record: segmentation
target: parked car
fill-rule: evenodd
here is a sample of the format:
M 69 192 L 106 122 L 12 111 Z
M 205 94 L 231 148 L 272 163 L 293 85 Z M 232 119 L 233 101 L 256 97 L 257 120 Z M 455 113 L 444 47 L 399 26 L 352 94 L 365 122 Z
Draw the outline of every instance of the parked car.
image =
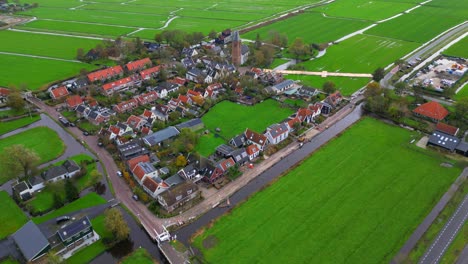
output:
M 68 216 L 63 216 L 56 218 L 56 223 L 59 224 L 63 222 L 69 221 L 71 218 Z
M 90 134 L 86 131 L 84 131 L 83 134 L 84 136 L 88 136 Z
M 117 171 L 116 175 L 117 173 L 117 176 L 122 177 L 123 175 L 121 171 Z
M 140 200 L 139 199 L 137 195 L 135 194 L 131 197 L 136 201 Z

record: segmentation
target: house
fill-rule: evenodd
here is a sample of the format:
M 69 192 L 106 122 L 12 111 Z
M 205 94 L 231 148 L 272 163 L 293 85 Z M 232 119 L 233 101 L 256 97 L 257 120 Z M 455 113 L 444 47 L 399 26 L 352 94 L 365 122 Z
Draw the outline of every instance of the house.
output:
M 102 87 L 102 91 L 104 95 L 108 96 L 114 93 L 114 92 L 123 90 L 127 88 L 128 88 L 134 84 L 134 79 L 131 77 L 127 77 L 123 78 L 113 82 L 104 84 Z
M 162 105 L 157 105 L 151 109 L 152 112 L 156 118 L 157 119 L 163 121 L 167 121 L 169 117 L 169 113 L 171 110 L 168 106 Z
M 222 85 L 219 83 L 213 83 L 215 84 L 211 84 L 205 89 L 205 93 L 203 95 L 204 98 L 216 98 L 222 88 Z
M 189 181 L 186 181 L 171 187 L 169 189 L 158 196 L 158 202 L 166 212 L 171 213 L 176 209 L 191 201 L 200 197 L 200 192 L 197 185 Z
M 53 167 L 43 172 L 41 176 L 47 182 L 54 182 L 60 180 L 66 179 L 67 178 L 71 178 L 80 172 L 80 168 L 76 163 L 75 161 L 71 160 L 65 160 L 62 165 Z
M 179 95 L 177 99 L 183 104 L 186 105 L 191 105 L 192 103 L 192 99 L 190 97 L 180 94 Z
M 218 162 L 217 167 L 223 171 L 223 173 L 226 173 L 230 168 L 235 166 L 236 164 L 236 163 L 232 157 L 228 157 L 230 158 L 224 159 Z
M 137 102 L 141 105 L 145 105 L 153 102 L 157 100 L 158 98 L 158 94 L 154 91 L 149 92 L 144 94 L 142 94 L 136 97 Z
M 51 248 L 51 246 L 48 240 L 35 223 L 31 220 L 13 234 L 12 237 L 19 250 L 27 262 L 31 262 L 38 259 L 47 253 Z
M 139 156 L 149 154 L 149 152 L 146 148 L 141 145 L 143 144 L 141 140 L 142 139 L 133 139 L 128 142 L 117 146 L 118 151 L 122 160 L 126 161 Z
M 344 99 L 339 91 L 336 91 L 328 96 L 325 100 L 325 102 L 332 106 L 334 108 L 338 106 L 341 102 Z
M 448 134 L 452 136 L 456 136 L 459 131 L 459 128 L 443 123 L 439 122 L 438 124 L 437 122 L 436 129 L 437 131 L 442 132 Z
M 141 130 L 142 127 L 147 124 L 146 120 L 140 117 L 133 115 L 131 115 L 127 120 L 127 122 L 126 122 L 128 125 L 129 126 L 135 130 Z
M 296 83 L 292 80 L 286 80 L 282 82 L 272 86 L 270 89 L 273 93 L 278 94 L 284 93 L 286 91 L 295 87 Z
M 56 232 L 59 237 L 61 242 L 66 248 L 58 252 L 60 255 L 61 251 L 76 249 L 75 248 L 81 245 L 86 245 L 89 243 L 82 243 L 86 240 L 90 240 L 96 235 L 94 231 L 91 223 L 88 217 L 85 216 L 72 222 L 62 227 Z
M 158 177 L 158 170 L 154 168 L 154 167 L 151 163 L 147 162 L 139 162 L 139 163 L 135 165 L 132 171 L 132 173 L 134 177 L 141 186 L 145 178 L 149 177 L 150 178 Z
M 319 90 L 311 87 L 306 86 L 302 86 L 302 87 L 298 89 L 297 94 L 301 96 L 309 97 L 313 97 L 319 94 Z
M 10 90 L 6 88 L 0 87 L 0 105 L 2 104 L 6 104 L 7 102 L 8 97 L 10 93 Z
M 265 134 L 271 144 L 278 144 L 286 139 L 289 135 L 289 128 L 287 124 L 286 123 L 282 123 L 280 124 L 274 124 L 270 126 L 267 128 L 267 132 Z
M 89 81 L 92 82 L 100 81 L 103 82 L 107 80 L 115 77 L 120 76 L 123 74 L 123 68 L 120 66 L 114 66 L 109 68 L 108 68 L 94 72 L 88 74 L 87 76 Z
M 250 160 L 246 150 L 245 148 L 242 148 L 234 150 L 228 155 L 234 159 L 235 163 L 241 166 L 243 165 Z
M 244 44 L 242 44 L 241 47 L 241 52 L 240 63 L 241 65 L 245 64 L 248 60 L 250 52 L 250 51 L 248 46 Z
M 202 179 L 202 176 L 200 174 L 199 165 L 198 161 L 197 163 L 191 163 L 182 169 L 180 169 L 177 173 L 179 176 L 187 180 L 189 180 L 196 183 L 197 182 Z
M 188 47 L 190 48 L 183 48 L 182 52 L 181 53 L 183 56 L 191 58 L 192 57 L 198 55 L 198 51 L 197 53 L 196 49 L 192 48 Z
M 248 156 L 250 161 L 251 161 L 260 155 L 260 150 L 256 144 L 251 144 L 246 148 L 246 152 Z
M 106 121 L 106 120 L 102 114 L 100 113 L 102 112 L 94 111 L 90 111 L 86 118 L 91 123 L 95 125 L 99 125 L 104 122 Z
M 431 120 L 435 122 L 438 122 L 444 119 L 449 113 L 442 105 L 436 102 L 432 101 L 426 103 L 419 106 L 413 110 L 413 113 L 417 116 L 423 117 Z
M 72 95 L 66 99 L 66 105 L 69 110 L 74 110 L 78 105 L 82 105 L 83 104 L 83 100 L 82 100 L 81 96 L 77 95 Z
M 191 68 L 193 69 L 188 70 L 186 74 L 186 79 L 193 82 L 198 83 L 211 83 L 213 80 L 213 76 L 209 75 L 208 73 L 201 70 L 197 68 Z
M 287 121 L 287 124 L 289 128 L 290 132 L 294 131 L 295 129 L 294 125 L 299 124 L 300 127 L 301 121 L 297 116 L 293 118 L 291 118 L 291 119 Z
M 450 151 L 453 152 L 461 141 L 460 139 L 456 137 L 442 132 L 436 131 L 434 131 L 430 136 L 427 145 L 430 145 L 440 147 Z
M 176 127 L 170 126 L 166 128 L 144 137 L 143 139 L 144 143 L 148 145 L 149 146 L 153 146 L 158 145 L 160 146 L 165 144 L 171 139 L 176 136 L 180 134 Z
M 268 141 L 266 136 L 258 133 L 247 128 L 245 132 L 244 131 L 245 139 L 246 137 L 248 143 L 252 144 L 256 144 L 258 148 L 262 151 L 263 151 L 265 146 L 266 146 L 267 142 Z
M 57 100 L 65 97 L 69 95 L 69 92 L 66 86 L 59 86 L 61 87 L 54 88 L 50 90 L 50 95 L 52 99 Z
M 138 102 L 135 98 L 130 99 L 130 100 L 122 102 L 118 104 L 113 107 L 114 111 L 118 112 L 119 113 L 129 112 L 138 107 Z
M 152 64 L 151 60 L 149 58 L 146 58 L 127 63 L 126 66 L 127 70 L 132 72 L 133 71 L 142 70 L 149 66 L 153 65 Z
M 189 89 L 186 94 L 192 101 L 201 106 L 202 104 L 203 106 L 204 100 L 203 96 L 200 92 L 193 90 Z
M 296 112 L 296 116 L 301 122 L 309 123 L 313 121 L 313 112 L 307 108 L 301 108 Z
M 321 105 L 321 114 L 326 115 L 330 114 L 332 110 L 333 107 L 327 103 L 326 102 L 322 102 L 318 104 Z
M 170 80 L 167 81 L 169 82 L 175 84 L 179 86 L 185 86 L 187 84 L 187 80 L 184 78 L 178 77 L 176 77 Z
M 179 89 L 179 85 L 173 83 L 167 82 L 162 82 L 156 87 L 152 90 L 156 91 L 157 95 L 161 98 L 165 98 L 170 93 L 175 92 Z
M 132 127 L 131 127 L 126 124 L 119 122 L 114 125 L 110 125 L 108 131 L 110 132 L 109 137 L 110 140 L 113 140 L 112 139 L 126 135 L 130 135 L 133 134 L 133 130 Z
M 227 157 L 235 150 L 233 148 L 225 144 L 220 144 L 216 149 L 216 154 L 217 154 L 221 156 L 226 158 Z
M 321 114 L 322 105 L 320 103 L 316 103 L 312 105 L 307 106 L 309 107 L 308 108 L 312 113 L 312 120 L 313 120 L 318 116 Z
M 141 154 L 141 155 L 134 157 L 126 161 L 127 168 L 128 170 L 133 171 L 137 164 L 142 163 L 146 163 L 150 162 L 150 156 L 147 154 Z
M 468 157 L 468 143 L 464 141 L 461 141 L 455 149 L 456 153 L 457 153 L 466 157 Z
M 25 201 L 30 199 L 31 198 L 32 198 L 31 192 L 32 192 L 28 185 L 25 181 L 22 181 L 12 186 L 13 193 L 22 200 Z
M 200 118 L 196 118 L 176 125 L 176 128 L 180 131 L 183 129 L 189 129 L 193 131 L 196 131 L 201 129 L 204 128 L 204 125 L 201 119 Z
M 223 176 L 223 171 L 214 164 L 214 162 L 204 157 L 189 156 L 187 159 L 189 163 L 186 167 L 178 172 L 178 175 L 182 178 L 193 182 L 197 182 L 201 180 L 212 184 L 221 177 Z
M 159 66 L 152 67 L 148 69 L 142 70 L 140 73 L 141 79 L 144 80 L 148 80 L 157 76 L 161 69 L 161 65 L 157 65 Z
M 178 107 L 183 106 L 183 104 L 181 100 L 177 98 L 171 98 L 171 99 L 167 104 L 168 107 L 173 111 L 177 109 Z
M 183 58 L 181 61 L 182 66 L 186 68 L 186 69 L 190 69 L 194 67 L 196 64 L 193 59 L 189 57 L 190 58 L 185 57 L 187 58 Z
M 157 177 L 149 178 L 151 177 L 146 177 L 143 181 L 142 186 L 145 191 L 152 197 L 155 198 L 162 193 L 169 189 L 170 186 L 161 179 L 162 178 Z
M 230 140 L 229 143 L 230 144 L 235 147 L 238 148 L 239 148 L 245 145 L 246 139 L 244 134 L 239 134 L 241 135 L 237 135 Z

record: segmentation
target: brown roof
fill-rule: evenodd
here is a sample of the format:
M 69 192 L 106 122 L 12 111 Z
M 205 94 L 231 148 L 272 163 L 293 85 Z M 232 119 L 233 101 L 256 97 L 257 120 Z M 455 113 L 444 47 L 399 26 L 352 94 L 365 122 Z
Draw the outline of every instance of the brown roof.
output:
M 235 162 L 233 158 L 231 156 L 230 158 L 220 161 L 218 165 L 223 171 L 226 171 L 230 169 L 228 168 L 235 166 Z
M 10 91 L 10 90 L 6 88 L 0 87 L 0 96 L 4 96 L 5 97 L 9 95 Z
M 262 146 L 266 144 L 267 138 L 267 137 L 262 134 L 260 134 L 256 132 L 249 129 L 246 129 L 245 133 L 245 137 L 249 140 L 258 144 Z
M 184 199 L 191 194 L 198 191 L 198 186 L 195 184 L 189 181 L 185 181 L 185 182 L 179 184 L 171 188 L 160 195 L 161 198 L 166 202 L 168 206 L 171 206 L 178 202 L 177 198 L 180 194 L 182 197 L 179 201 L 180 201 Z
M 55 99 L 63 97 L 69 94 L 69 93 L 66 87 L 65 86 L 61 86 L 61 87 L 56 88 L 51 91 L 53 98 Z
M 121 66 L 116 66 L 109 68 L 105 69 L 90 73 L 87 76 L 89 80 L 89 81 L 93 82 L 94 81 L 106 79 L 120 74 L 124 71 L 123 70 Z
M 149 58 L 145 58 L 136 61 L 127 63 L 126 66 L 129 71 L 132 71 L 144 68 L 147 65 L 151 65 L 152 63 L 150 59 Z
M 252 155 L 258 152 L 259 152 L 259 151 L 258 147 L 254 144 L 250 145 L 249 145 L 246 150 L 246 151 L 248 155 Z
M 450 135 L 456 136 L 456 135 L 458 132 L 459 128 L 443 123 L 439 122 L 436 126 L 436 130 L 443 132 Z
M 69 107 L 75 107 L 83 103 L 83 102 L 82 98 L 78 95 L 73 95 L 68 98 L 67 98 L 66 102 Z
M 163 188 L 168 188 L 169 186 L 163 181 L 162 181 L 159 183 L 157 182 L 153 179 L 149 177 L 148 177 L 143 181 L 143 185 L 147 188 L 152 192 L 154 193 L 158 187 L 159 186 L 161 186 Z
M 150 160 L 149 156 L 147 155 L 142 155 L 131 159 L 127 161 L 127 166 L 128 164 L 129 169 L 133 171 L 133 170 L 138 163 L 143 162 L 149 162 Z
M 431 118 L 431 119 L 440 120 L 444 119 L 449 113 L 442 105 L 436 102 L 432 101 L 431 102 L 425 103 L 413 110 L 414 113 Z

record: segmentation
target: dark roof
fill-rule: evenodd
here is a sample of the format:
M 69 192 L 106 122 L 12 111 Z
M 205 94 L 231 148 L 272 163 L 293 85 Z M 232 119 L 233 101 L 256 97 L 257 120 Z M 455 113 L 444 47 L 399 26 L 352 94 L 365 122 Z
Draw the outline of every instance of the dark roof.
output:
M 78 105 L 76 109 L 75 108 L 76 112 L 83 113 L 85 111 L 86 107 L 83 105 Z
M 244 145 L 245 143 L 245 139 L 246 139 L 244 134 L 239 134 L 241 135 L 238 135 L 234 137 L 230 140 L 230 144 L 236 147 L 240 147 Z
M 44 181 L 45 180 L 41 177 L 39 176 L 35 176 L 30 178 L 29 179 L 28 181 L 31 186 L 33 186 L 37 184 L 43 183 Z
M 57 167 L 53 167 L 44 172 L 43 171 L 42 177 L 47 181 L 63 175 L 67 173 L 67 171 L 65 167 L 61 166 L 55 166 Z
M 275 138 L 282 134 L 288 132 L 288 128 L 285 123 L 280 123 L 282 124 L 275 124 L 270 126 L 268 131 L 273 138 Z
M 229 155 L 230 153 L 234 151 L 235 150 L 231 147 L 225 144 L 221 144 L 223 145 L 219 145 L 216 149 L 216 151 L 220 153 L 225 156 Z
M 169 126 L 169 127 L 144 137 L 143 139 L 145 143 L 151 146 L 157 145 L 158 144 L 163 141 L 179 135 L 180 133 L 175 127 L 171 126 Z
M 247 162 L 249 159 L 249 157 L 247 153 L 245 148 L 240 148 L 235 150 L 230 153 L 230 156 L 232 156 L 235 162 L 239 164 L 241 164 Z
M 79 170 L 80 170 L 80 168 L 76 163 L 75 161 L 71 160 L 66 160 L 62 165 L 69 173 Z
M 30 221 L 12 235 L 13 238 L 25 258 L 29 261 L 33 260 L 34 258 L 38 257 L 38 254 L 50 245 L 47 239 L 34 222 Z
M 195 118 L 177 125 L 176 124 L 176 128 L 180 130 L 184 128 L 189 128 L 189 129 L 197 126 L 201 124 L 202 126 L 203 124 L 203 123 L 200 118 Z
M 170 186 L 174 186 L 179 184 L 183 182 L 184 182 L 184 180 L 180 175 L 176 173 L 176 174 L 173 175 L 165 180 L 166 183 Z
M 293 80 L 286 80 L 282 82 L 273 86 L 274 89 L 279 90 L 285 89 L 287 87 L 295 83 L 294 82 Z
M 461 141 L 459 145 L 456 148 L 456 150 L 461 151 L 466 153 L 467 151 L 468 153 L 468 143 L 464 141 Z
M 17 191 L 15 192 L 20 193 L 25 190 L 29 189 L 29 188 L 26 183 L 27 182 L 21 181 L 23 182 L 20 182 L 12 187 L 14 191 Z
M 194 192 L 198 191 L 198 186 L 195 184 L 189 181 L 185 181 L 173 187 L 172 187 L 168 190 L 160 195 L 159 197 L 165 201 L 167 205 L 167 206 L 171 206 L 178 202 L 179 201 L 183 200 L 188 196 Z M 178 199 L 176 198 L 180 196 L 182 196 Z
M 89 220 L 87 216 L 85 216 L 80 219 L 73 222 L 58 230 L 57 232 L 59 235 L 62 241 L 64 241 L 75 235 L 79 233 L 85 229 L 91 226 L 91 222 Z
M 135 157 L 135 156 L 145 154 L 149 152 L 147 149 L 142 146 L 143 144 L 140 139 L 134 139 L 132 140 L 119 146 L 118 145 L 118 150 L 121 155 L 126 158 Z
M 457 146 L 460 142 L 460 139 L 442 132 L 436 131 L 434 132 L 433 132 L 429 139 L 428 144 L 431 144 L 437 146 L 453 151 Z
M 249 47 L 246 45 L 241 45 L 241 54 L 243 55 L 249 52 Z

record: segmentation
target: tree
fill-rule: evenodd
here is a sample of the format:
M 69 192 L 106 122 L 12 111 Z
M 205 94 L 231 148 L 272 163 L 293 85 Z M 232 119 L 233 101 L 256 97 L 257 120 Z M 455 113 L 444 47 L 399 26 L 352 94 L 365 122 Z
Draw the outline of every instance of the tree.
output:
M 65 192 L 67 201 L 70 202 L 76 200 L 78 197 L 79 199 L 79 192 L 77 188 L 70 179 L 66 179 L 65 184 Z
M 385 76 L 385 70 L 381 67 L 380 67 L 376 69 L 372 75 L 373 76 L 373 80 L 377 82 L 381 82 L 379 81 L 382 80 Z
M 98 183 L 99 183 L 102 178 L 102 174 L 97 170 L 95 169 L 90 172 L 90 176 L 88 181 L 88 185 L 90 186 L 94 186 Z
M 2 153 L 0 155 L 0 164 L 3 169 L 2 173 L 12 178 L 20 176 L 26 177 L 30 177 L 37 169 L 37 164 L 40 160 L 39 156 L 32 150 L 27 148 L 23 145 L 11 145 L 11 146 L 4 148 Z
M 56 210 L 57 209 L 63 206 L 63 201 L 59 194 L 57 193 L 53 193 L 53 206 Z
M 23 110 L 26 104 L 19 91 L 15 90 L 11 90 L 11 91 L 7 98 L 7 105 L 16 111 L 20 111 Z
M 181 117 L 181 113 L 178 111 L 174 111 L 169 114 L 169 119 L 173 121 L 177 120 Z
M 217 32 L 213 29 L 209 32 L 208 37 L 211 39 L 215 39 L 217 36 Z
M 302 39 L 303 38 L 296 38 L 289 48 L 288 51 L 292 54 L 293 54 L 296 60 L 297 60 L 303 56 L 309 54 L 309 47 L 305 45 Z
M 127 239 L 129 235 L 130 231 L 127 224 L 124 219 L 121 212 L 116 208 L 112 208 L 105 211 L 105 225 L 107 230 L 113 234 L 117 242 Z
M 79 60 L 84 60 L 85 58 L 85 54 L 83 48 L 78 48 L 77 51 L 76 59 Z
M 455 115 L 458 119 L 463 120 L 468 120 L 468 97 L 463 97 L 465 98 L 462 98 L 455 103 Z
M 397 94 L 401 94 L 407 90 L 407 84 L 404 82 L 398 82 L 394 85 L 395 89 L 395 93 Z
M 158 79 L 161 81 L 166 81 L 168 77 L 167 75 L 168 75 L 166 70 L 163 68 L 161 68 L 158 74 Z
M 323 85 L 322 87 L 324 92 L 328 94 L 330 94 L 334 92 L 335 92 L 336 88 L 336 86 L 334 82 L 330 81 L 326 81 Z
M 179 168 L 185 167 L 187 163 L 187 161 L 185 157 L 186 156 L 180 155 L 176 158 L 176 160 L 175 165 Z
M 256 35 L 255 46 L 255 48 L 258 49 L 262 46 L 261 37 L 260 39 L 260 35 L 258 32 Z

